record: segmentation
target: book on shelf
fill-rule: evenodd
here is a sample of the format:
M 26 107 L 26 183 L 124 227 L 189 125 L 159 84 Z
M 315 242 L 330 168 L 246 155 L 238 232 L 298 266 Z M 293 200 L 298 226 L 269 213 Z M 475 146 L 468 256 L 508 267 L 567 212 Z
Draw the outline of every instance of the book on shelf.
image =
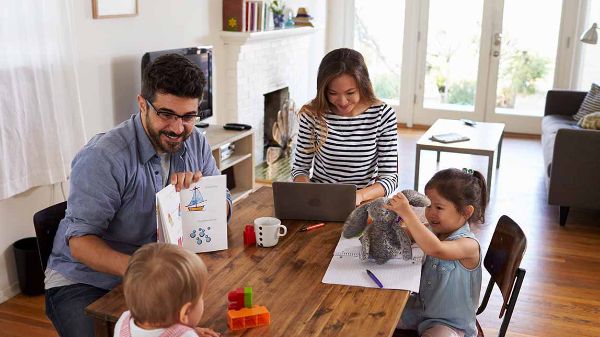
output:
M 271 29 L 272 14 L 267 2 L 260 0 L 223 0 L 223 31 L 250 32 L 254 32 L 263 31 Z
M 176 192 L 174 185 L 170 184 L 156 194 L 157 230 L 157 241 L 179 245 L 196 253 L 228 249 L 227 238 L 226 180 L 226 175 L 202 177 L 198 182 L 193 184 L 187 189 Z
M 246 21 L 246 17 L 245 16 L 246 12 L 245 8 L 246 4 L 246 0 L 223 0 L 222 8 L 223 12 L 222 16 L 223 18 L 223 31 L 237 31 L 239 32 L 246 31 L 244 25 Z
M 273 29 L 273 15 L 268 2 L 261 0 L 223 0 L 223 31 L 238 32 L 259 32 Z
M 466 141 L 470 140 L 470 138 L 466 136 L 456 133 L 452 132 L 450 133 L 437 134 L 430 136 L 430 140 L 443 143 L 450 143 Z

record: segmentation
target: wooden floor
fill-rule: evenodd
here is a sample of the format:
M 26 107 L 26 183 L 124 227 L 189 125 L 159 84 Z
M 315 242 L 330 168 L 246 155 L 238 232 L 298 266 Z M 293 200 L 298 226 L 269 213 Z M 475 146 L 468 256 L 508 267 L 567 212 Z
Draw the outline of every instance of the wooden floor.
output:
M 548 205 L 543 176 L 542 151 L 539 139 L 534 139 L 508 135 L 504 140 L 500 168 L 493 175 L 491 198 L 486 215 L 486 223 L 475 230 L 485 252 L 496 222 L 502 214 L 508 215 L 521 225 L 528 238 L 528 245 L 522 265 L 527 272 L 507 336 L 600 336 L 600 211 L 571 209 L 566 227 L 558 226 L 558 207 Z M 20 295 L 0 305 L 0 336 L 56 336 L 44 314 L 43 296 L 30 298 Z M 421 156 L 420 190 L 436 170 L 451 167 L 479 169 L 485 176 L 487 165 L 486 158 L 467 155 L 442 153 L 439 165 L 434 152 L 424 151 Z M 412 189 L 414 176 L 415 143 L 424 130 L 400 129 L 400 187 Z M 486 311 L 478 317 L 487 336 L 496 336 L 500 325 L 499 314 L 500 296 L 496 288 Z M 488 274 L 484 272 L 484 285 L 489 280 Z

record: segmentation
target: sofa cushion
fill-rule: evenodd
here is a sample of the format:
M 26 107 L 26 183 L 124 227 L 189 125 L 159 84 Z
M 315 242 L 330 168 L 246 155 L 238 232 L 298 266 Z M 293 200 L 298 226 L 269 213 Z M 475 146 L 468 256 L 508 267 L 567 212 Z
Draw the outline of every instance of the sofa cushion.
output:
M 578 111 L 573 117 L 574 121 L 578 121 L 584 117 L 584 116 L 594 112 L 600 111 L 600 88 L 597 84 L 593 83 L 591 88 L 585 97 Z
M 589 129 L 600 130 L 600 111 L 598 111 L 589 114 L 585 116 L 578 122 L 578 126 L 583 127 L 581 128 Z
M 543 150 L 544 167 L 546 168 L 548 177 L 550 176 L 550 172 L 553 152 L 554 148 L 554 143 L 558 130 L 563 128 L 580 129 L 576 121 L 573 120 L 572 116 L 558 115 L 547 115 L 542 118 L 542 126 L 541 128 L 542 134 L 541 138 Z

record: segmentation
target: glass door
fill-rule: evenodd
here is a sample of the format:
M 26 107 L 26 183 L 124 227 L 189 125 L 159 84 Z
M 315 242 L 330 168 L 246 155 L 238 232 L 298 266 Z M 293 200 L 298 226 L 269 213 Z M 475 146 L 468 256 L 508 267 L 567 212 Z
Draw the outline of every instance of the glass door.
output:
M 529 133 L 538 133 L 540 126 L 540 120 L 544 112 L 546 92 L 556 86 L 555 73 L 561 23 L 562 0 L 505 0 L 496 2 L 492 5 L 491 54 L 485 117 L 486 121 L 506 123 L 509 131 Z
M 483 74 L 480 63 L 484 0 L 430 0 L 422 2 L 418 40 L 419 49 L 417 58 L 418 70 L 415 100 L 416 108 L 413 120 L 415 124 L 422 124 L 429 125 L 439 118 L 448 118 L 452 119 L 465 118 L 480 120 L 484 117 L 482 112 L 485 88 L 481 86 Z M 456 15 L 451 13 L 461 13 Z
M 439 118 L 465 118 L 481 121 L 506 123 L 506 131 L 530 133 L 539 133 L 540 119 L 543 114 L 546 91 L 555 86 L 555 71 L 561 22 L 562 0 L 424 0 L 422 4 L 420 17 L 415 100 L 414 123 L 429 125 Z

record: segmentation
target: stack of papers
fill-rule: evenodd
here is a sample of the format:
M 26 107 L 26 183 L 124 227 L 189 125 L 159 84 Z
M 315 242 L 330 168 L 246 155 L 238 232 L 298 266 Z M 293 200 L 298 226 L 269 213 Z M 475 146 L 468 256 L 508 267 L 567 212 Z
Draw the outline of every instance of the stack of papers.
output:
M 384 289 L 400 289 L 415 292 L 419 291 L 421 268 L 424 257 L 423 251 L 417 246 L 413 245 L 413 260 L 403 260 L 401 256 L 391 259 L 383 264 L 378 264 L 370 260 L 363 261 L 358 257 L 360 256 L 361 244 L 358 238 L 348 239 L 341 237 L 335 250 L 329 266 L 321 282 L 329 284 L 337 284 L 359 286 L 373 288 L 378 288 L 378 286 L 369 276 L 366 271 L 368 269 L 380 280 Z

